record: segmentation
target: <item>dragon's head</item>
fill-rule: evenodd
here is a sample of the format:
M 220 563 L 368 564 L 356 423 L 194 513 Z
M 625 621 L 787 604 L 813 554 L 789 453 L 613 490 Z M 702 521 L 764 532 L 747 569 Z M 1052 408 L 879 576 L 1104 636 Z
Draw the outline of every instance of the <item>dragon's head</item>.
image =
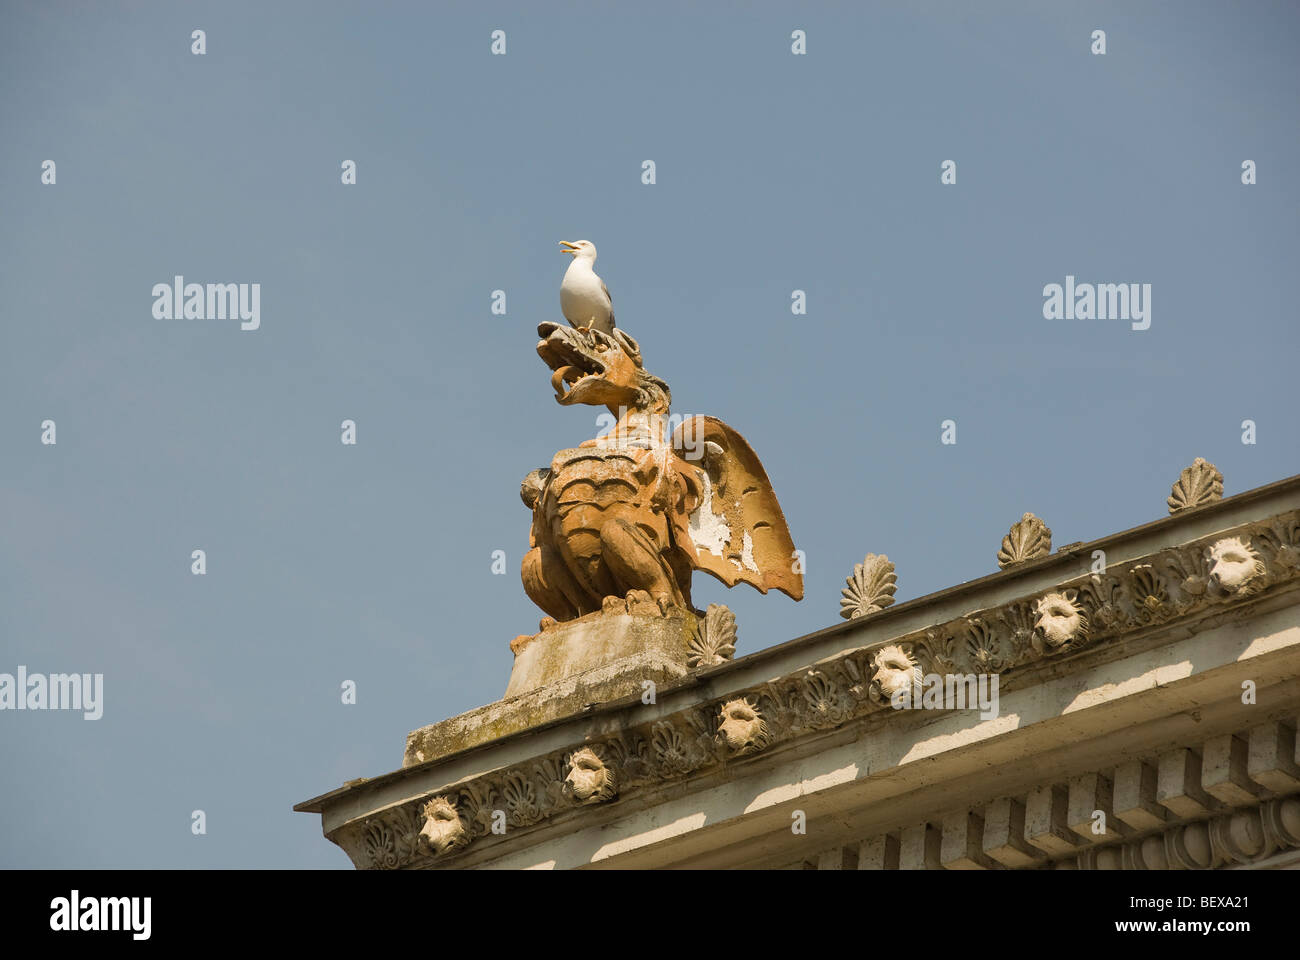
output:
M 538 326 L 539 342 L 536 351 L 553 372 L 551 383 L 556 392 L 556 401 L 563 405 L 578 404 L 603 405 L 616 412 L 621 408 L 667 413 L 670 398 L 667 384 L 645 371 L 636 340 L 617 327 L 611 334 L 588 328 L 579 329 L 558 322 L 544 322 Z

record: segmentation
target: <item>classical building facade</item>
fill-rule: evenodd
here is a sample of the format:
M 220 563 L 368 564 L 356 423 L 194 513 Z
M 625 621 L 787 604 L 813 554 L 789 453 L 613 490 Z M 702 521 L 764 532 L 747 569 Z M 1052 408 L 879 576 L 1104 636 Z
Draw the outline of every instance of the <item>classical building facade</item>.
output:
M 1221 476 L 1199 459 L 1173 485 L 1167 516 L 1133 530 L 1051 551 L 1050 530 L 1029 513 L 1011 528 L 998 553 L 999 573 L 908 602 L 893 603 L 895 573 L 887 558 L 869 555 L 847 580 L 839 625 L 734 660 L 735 622 L 724 606 L 687 618 L 610 604 L 518 642 L 509 698 L 409 734 L 403 768 L 326 793 L 294 808 L 321 815 L 324 834 L 362 868 L 1160 869 L 1300 868 L 1300 476 L 1223 499 Z

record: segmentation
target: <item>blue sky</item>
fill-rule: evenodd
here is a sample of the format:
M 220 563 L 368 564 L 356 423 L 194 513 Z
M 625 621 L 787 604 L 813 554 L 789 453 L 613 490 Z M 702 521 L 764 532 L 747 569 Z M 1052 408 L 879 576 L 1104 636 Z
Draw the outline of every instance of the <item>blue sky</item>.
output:
M 716 415 L 743 434 L 762 458 L 808 566 L 803 603 L 695 577 L 696 603 L 727 602 L 738 614 L 739 656 L 836 623 L 843 577 L 870 550 L 897 562 L 900 601 L 994 572 L 1000 537 L 1028 509 L 1047 520 L 1057 545 L 1104 535 L 1163 516 L 1170 483 L 1198 455 L 1220 466 L 1228 495 L 1300 472 L 1295 297 L 1300 13 L 1292 3 L 556 4 L 7 3 L 0 15 L 0 672 L 103 672 L 105 716 L 1 712 L 0 867 L 348 867 L 348 861 L 292 803 L 399 766 L 407 731 L 499 698 L 510 675 L 510 639 L 537 627 L 517 574 L 530 524 L 517 487 L 527 472 L 595 433 L 595 409 L 557 407 L 535 347 L 537 322 L 559 318 L 560 239 L 592 239 L 622 325 L 673 390 L 674 412 Z M 261 329 L 242 333 L 236 320 L 155 320 L 150 289 L 179 273 L 194 282 L 260 282 Z M 1152 284 L 1152 327 L 1138 332 L 1121 320 L 1044 320 L 1042 288 L 1066 279 Z M 341 420 L 357 421 L 358 445 L 340 444 Z M 191 550 L 207 551 L 208 574 L 190 575 Z M 791 55 L 791 30 L 807 31 L 807 55 Z M 1089 53 L 1092 30 L 1106 30 L 1107 55 Z M 506 30 L 507 55 L 490 54 L 492 30 Z M 808 314 L 791 315 L 793 289 L 807 291 Z M 940 444 L 942 420 L 957 421 L 958 443 Z M 957 185 L 940 185 L 942 161 L 957 162 Z M 206 31 L 207 54 L 191 55 L 191 30 Z M 57 421 L 57 445 L 40 444 L 44 419 Z M 357 162 L 357 185 L 340 184 L 342 161 Z M 494 289 L 507 291 L 506 316 L 489 312 Z M 490 573 L 496 549 L 507 551 L 508 575 Z M 340 703 L 342 681 L 357 682 L 357 704 Z M 191 835 L 194 809 L 206 811 L 207 835 Z M 1256 421 L 1258 443 L 1241 443 L 1242 420 Z M 1257 163 L 1258 184 L 1241 185 L 1245 159 Z M 44 160 L 57 162 L 57 184 L 41 185 Z M 645 159 L 656 161 L 656 184 L 640 182 Z

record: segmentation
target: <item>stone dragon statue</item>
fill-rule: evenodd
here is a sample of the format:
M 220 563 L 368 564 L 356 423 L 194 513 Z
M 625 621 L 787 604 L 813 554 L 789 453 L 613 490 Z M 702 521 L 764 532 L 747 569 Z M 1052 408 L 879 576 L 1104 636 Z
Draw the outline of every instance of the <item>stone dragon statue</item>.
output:
M 665 615 L 672 606 L 700 615 L 690 604 L 691 571 L 703 570 L 730 587 L 744 581 L 764 593 L 775 587 L 798 601 L 803 596 L 803 576 L 784 516 L 762 465 L 746 441 L 722 421 L 704 416 L 687 418 L 668 436 L 670 393 L 666 383 L 645 370 L 638 343 L 621 328 L 609 332 L 549 322 L 540 324 L 537 352 L 553 372 L 551 382 L 558 404 L 606 406 L 616 421 L 607 433 L 555 454 L 550 467 L 532 471 L 523 482 L 520 496 L 533 513 L 530 548 L 522 563 L 522 579 L 528 597 L 547 614 L 541 629 L 606 609 L 644 615 Z

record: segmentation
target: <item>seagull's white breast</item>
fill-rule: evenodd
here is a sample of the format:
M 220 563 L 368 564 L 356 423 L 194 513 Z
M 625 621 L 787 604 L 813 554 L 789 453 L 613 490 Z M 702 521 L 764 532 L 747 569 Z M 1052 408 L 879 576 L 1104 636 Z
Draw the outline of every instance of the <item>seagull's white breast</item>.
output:
M 563 315 L 574 326 L 590 326 L 607 321 L 610 313 L 610 302 L 604 291 L 602 281 L 589 264 L 581 260 L 574 260 L 567 269 L 561 285 L 561 304 Z

